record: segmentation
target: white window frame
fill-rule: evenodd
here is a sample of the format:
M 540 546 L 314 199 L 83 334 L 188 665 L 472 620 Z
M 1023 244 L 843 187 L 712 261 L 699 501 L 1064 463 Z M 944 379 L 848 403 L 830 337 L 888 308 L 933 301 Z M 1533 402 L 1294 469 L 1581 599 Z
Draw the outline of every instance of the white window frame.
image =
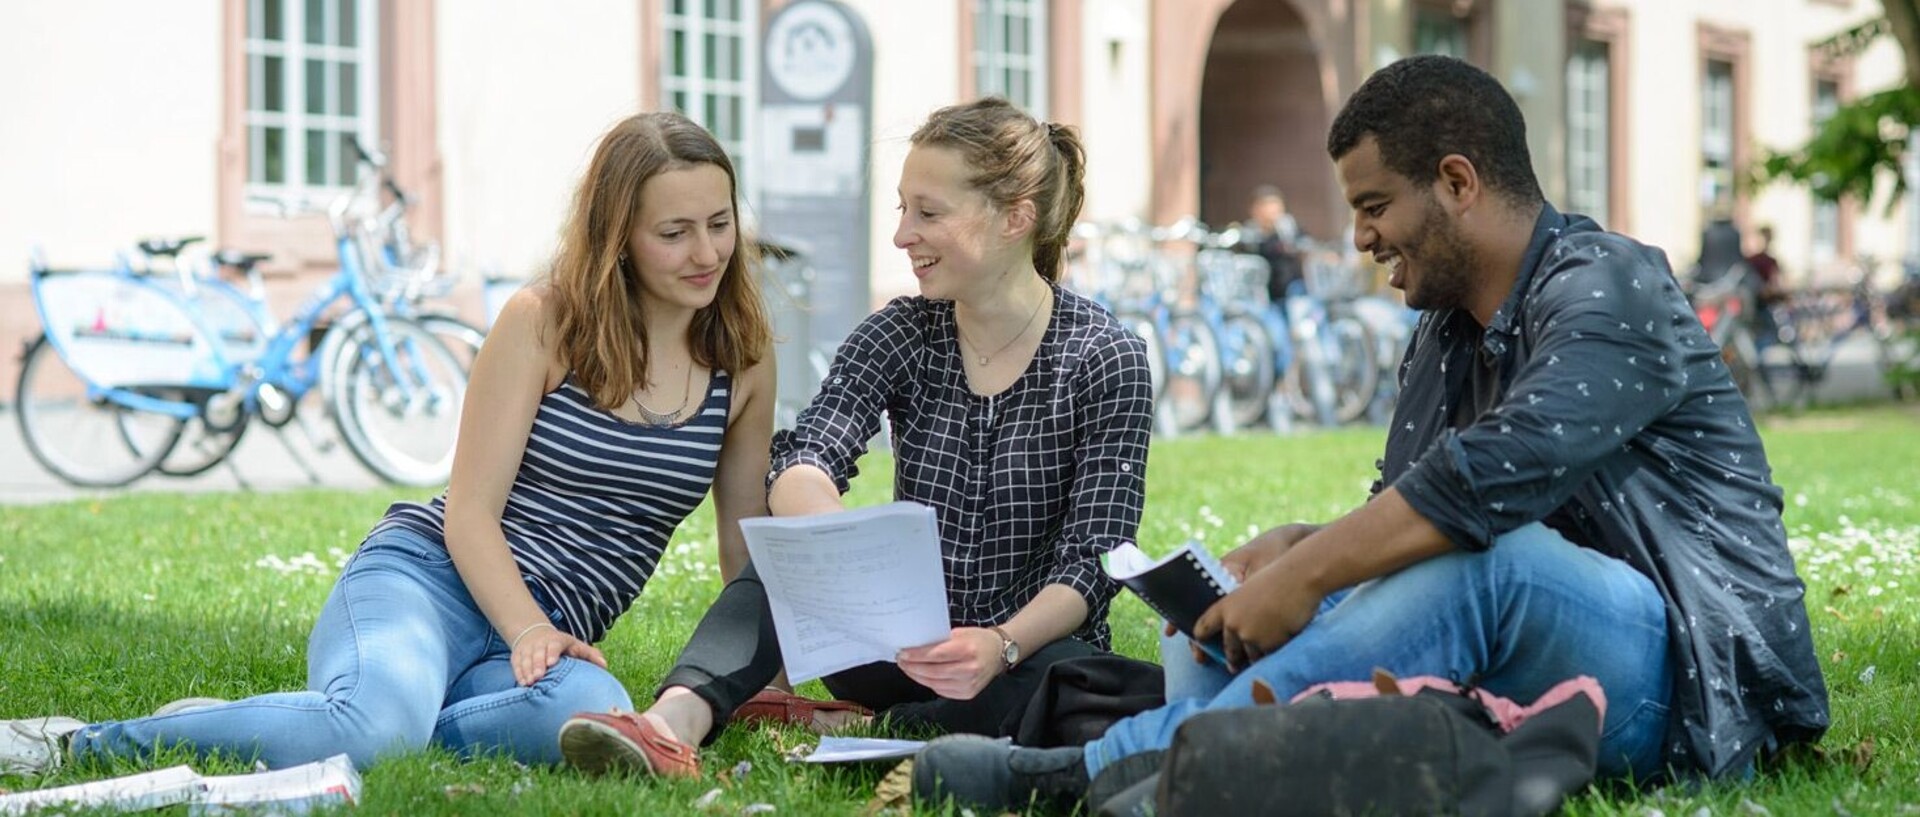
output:
M 1567 153 L 1568 203 L 1570 210 L 1604 221 L 1609 217 L 1611 168 L 1611 91 L 1610 87 L 1612 51 L 1611 43 L 1598 40 L 1580 40 L 1569 54 L 1567 73 L 1567 118 L 1568 148 Z
M 1045 121 L 1049 111 L 1048 86 L 1049 39 L 1048 0 L 976 0 L 973 22 L 973 69 L 976 97 L 1000 96 L 1008 99 L 1036 118 Z M 1003 35 L 1008 18 L 1025 18 L 1029 23 L 1026 52 L 1013 51 Z M 1008 70 L 1026 71 L 1027 87 L 1024 91 L 1024 100 L 1009 87 L 1006 79 Z
M 243 52 L 246 73 L 245 136 L 247 141 L 246 208 L 247 212 L 308 211 L 320 208 L 353 185 L 336 183 L 344 170 L 348 179 L 356 178 L 355 158 L 346 147 L 326 158 L 322 176 L 331 183 L 311 184 L 306 176 L 309 151 L 306 131 L 351 132 L 370 150 L 377 149 L 379 129 L 379 36 L 377 0 L 324 0 L 323 27 L 335 28 L 341 4 L 354 4 L 356 46 L 314 45 L 306 42 L 306 0 L 247 0 Z M 357 111 L 352 117 L 306 111 L 307 62 L 311 59 L 354 62 Z M 282 59 L 282 111 L 268 111 L 265 107 L 265 61 L 269 56 Z M 282 129 L 283 180 L 277 182 L 265 181 L 267 127 Z M 282 40 L 269 40 L 255 35 L 256 21 L 262 21 L 268 3 L 281 4 Z M 337 72 L 328 71 L 323 79 L 326 110 L 339 110 L 340 90 Z
M 1810 239 L 1809 245 L 1811 266 L 1810 270 L 1817 271 L 1827 267 L 1839 258 L 1841 221 L 1838 203 L 1814 198 L 1812 203 Z M 1840 83 L 1830 77 L 1816 76 L 1814 80 L 1811 109 L 1811 125 L 1815 131 L 1838 110 L 1842 103 Z M 1822 94 L 1825 89 L 1831 89 L 1831 95 Z
M 1710 211 L 1719 203 L 1723 194 L 1727 205 L 1735 204 L 1733 189 L 1736 115 L 1736 63 L 1710 58 L 1702 65 L 1701 104 L 1702 207 Z M 1716 76 L 1715 66 L 1725 67 L 1724 75 Z
M 758 128 L 759 26 L 759 0 L 669 0 L 661 6 L 663 16 L 660 69 L 661 109 L 677 110 L 710 131 L 730 157 L 739 178 L 739 196 L 745 201 L 757 201 L 755 178 L 750 162 Z M 732 38 L 739 53 L 739 76 L 731 80 L 709 75 L 706 70 L 709 38 Z M 710 101 L 724 118 L 724 106 L 718 103 L 736 97 L 740 104 L 734 139 L 716 131 L 717 123 L 707 114 Z M 676 33 L 684 34 L 686 74 L 674 73 L 672 40 Z M 715 6 L 731 4 L 737 12 L 737 20 L 709 15 Z M 675 94 L 686 102 L 676 106 Z

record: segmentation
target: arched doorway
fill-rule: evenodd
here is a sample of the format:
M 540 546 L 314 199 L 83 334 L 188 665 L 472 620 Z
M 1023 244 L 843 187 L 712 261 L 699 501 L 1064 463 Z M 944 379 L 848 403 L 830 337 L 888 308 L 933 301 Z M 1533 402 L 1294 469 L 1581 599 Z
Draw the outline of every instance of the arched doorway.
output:
M 1302 230 L 1320 240 L 1337 240 L 1343 232 L 1345 217 L 1324 143 L 1331 116 L 1323 72 L 1326 61 L 1312 31 L 1293 3 L 1282 0 L 1237 0 L 1218 17 L 1206 55 L 1199 104 L 1199 217 L 1210 225 L 1223 226 L 1245 217 L 1251 190 L 1265 183 L 1279 186 Z

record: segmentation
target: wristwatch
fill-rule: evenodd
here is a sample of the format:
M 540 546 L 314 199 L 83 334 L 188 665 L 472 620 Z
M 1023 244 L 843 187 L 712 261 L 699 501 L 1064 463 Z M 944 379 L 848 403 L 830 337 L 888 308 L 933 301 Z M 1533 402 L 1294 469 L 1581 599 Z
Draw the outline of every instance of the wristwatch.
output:
M 1000 656 L 1003 662 L 1003 670 L 1013 668 L 1021 658 L 1021 648 L 1018 642 L 1012 639 L 1001 626 L 995 625 L 988 628 L 1000 637 L 1001 643 Z

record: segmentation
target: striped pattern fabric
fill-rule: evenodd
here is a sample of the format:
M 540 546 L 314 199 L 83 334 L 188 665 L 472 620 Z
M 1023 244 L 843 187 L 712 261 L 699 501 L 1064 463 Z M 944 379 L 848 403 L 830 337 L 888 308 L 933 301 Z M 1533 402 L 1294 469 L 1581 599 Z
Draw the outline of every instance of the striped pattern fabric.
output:
M 570 376 L 542 399 L 502 515 L 502 530 L 527 584 L 562 630 L 590 643 L 599 641 L 639 594 L 656 567 L 676 526 L 701 502 L 711 486 L 727 422 L 730 400 L 730 379 L 725 371 L 715 370 L 699 412 L 676 426 L 652 426 L 625 421 L 597 408 Z M 394 503 L 374 531 L 391 526 L 407 527 L 444 543 L 445 494 L 427 503 Z

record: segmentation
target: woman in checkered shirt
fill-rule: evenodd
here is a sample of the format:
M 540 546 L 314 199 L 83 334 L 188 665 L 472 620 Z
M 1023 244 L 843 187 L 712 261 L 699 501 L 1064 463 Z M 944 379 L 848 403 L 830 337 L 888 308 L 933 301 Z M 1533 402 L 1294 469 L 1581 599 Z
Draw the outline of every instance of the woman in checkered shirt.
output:
M 893 433 L 896 497 L 934 507 L 942 540 L 952 632 L 946 641 L 902 652 L 898 661 L 852 668 L 822 679 L 841 702 L 815 702 L 765 687 L 779 672 L 780 657 L 764 590 L 751 566 L 729 583 L 704 618 L 648 713 L 579 716 L 562 731 L 567 759 L 591 772 L 616 766 L 674 775 L 697 771 L 693 746 L 711 741 L 730 717 L 800 722 L 824 729 L 876 711 L 893 725 L 987 734 L 1009 734 L 1049 664 L 1108 649 L 1107 609 L 1116 587 L 1099 566 L 1098 555 L 1135 536 L 1141 512 L 1152 403 L 1145 345 L 1102 308 L 1057 284 L 1067 235 L 1083 204 L 1084 152 L 1072 129 L 1036 121 L 1004 100 L 990 99 L 938 110 L 913 136 L 900 181 L 900 222 L 893 240 L 910 258 L 922 295 L 896 299 L 862 322 L 843 343 L 820 392 L 791 430 L 776 436 L 769 485 L 770 511 L 779 516 L 840 511 L 848 479 L 884 417 Z

